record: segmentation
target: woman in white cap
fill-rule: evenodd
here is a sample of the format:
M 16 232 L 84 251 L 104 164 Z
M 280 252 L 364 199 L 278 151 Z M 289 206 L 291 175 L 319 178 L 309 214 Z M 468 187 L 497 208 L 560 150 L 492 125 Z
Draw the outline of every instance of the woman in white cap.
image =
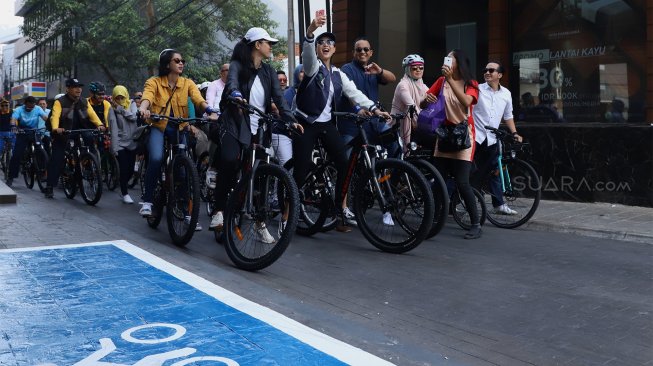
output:
M 228 103 L 227 96 L 238 99 L 267 112 L 271 111 L 271 103 L 274 102 L 282 119 L 287 122 L 295 121 L 286 103 L 279 85 L 276 70 L 262 60 L 272 57 L 272 46 L 279 41 L 272 37 L 263 28 L 255 27 L 249 29 L 243 38 L 236 45 L 232 55 L 227 79 L 220 105 L 222 127 L 218 133 L 213 134 L 212 139 L 218 143 L 214 159 L 218 162 L 218 177 L 215 192 L 215 206 L 209 230 L 222 231 L 224 220 L 223 216 L 228 192 L 234 187 L 239 166 L 239 155 L 243 146 L 249 146 L 258 128 L 259 116 L 242 113 L 235 105 Z M 266 243 L 273 243 L 274 239 L 265 227 L 261 227 L 257 232 L 258 239 Z M 282 221 L 280 228 L 284 227 Z

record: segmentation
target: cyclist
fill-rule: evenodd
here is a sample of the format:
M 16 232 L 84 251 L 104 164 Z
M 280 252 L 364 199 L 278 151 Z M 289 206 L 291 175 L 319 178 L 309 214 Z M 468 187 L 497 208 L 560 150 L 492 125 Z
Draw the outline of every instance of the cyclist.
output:
M 82 87 L 85 85 L 77 79 L 73 78 L 65 81 L 66 89 L 66 94 L 55 100 L 53 104 L 50 120 L 52 131 L 52 153 L 48 170 L 47 181 L 47 185 L 44 193 L 46 198 L 54 198 L 53 189 L 59 180 L 60 172 L 64 162 L 64 155 L 68 138 L 63 131 L 74 129 L 89 128 L 95 127 L 101 131 L 107 130 L 91 106 L 85 98 L 81 98 Z M 88 136 L 84 136 L 84 141 L 88 146 L 92 146 L 92 139 Z
M 189 97 L 193 104 L 200 106 L 200 110 L 205 112 L 213 120 L 217 119 L 217 115 L 202 97 L 199 90 L 193 81 L 181 76 L 186 62 L 182 57 L 181 53 L 173 49 L 164 49 L 159 56 L 159 76 L 148 79 L 145 84 L 141 103 L 139 111 L 147 123 L 152 126 L 147 144 L 148 158 L 148 167 L 146 173 L 142 206 L 139 212 L 141 216 L 148 217 L 152 215 L 152 201 L 155 187 L 160 174 L 164 151 L 164 135 L 171 140 L 176 138 L 175 126 L 171 124 L 169 126 L 166 120 L 156 121 L 149 120 L 151 111 L 161 115 L 188 118 L 189 108 Z M 179 128 L 187 132 L 189 126 L 182 124 Z M 180 137 L 182 142 L 186 142 L 186 134 L 182 133 Z M 195 230 L 202 230 L 199 222 Z M 190 216 L 186 216 L 186 221 L 190 223 Z
M 24 99 L 24 105 L 17 108 L 13 111 L 11 122 L 12 126 L 28 129 L 45 128 L 45 121 L 48 115 L 42 108 L 36 105 L 36 100 L 33 96 L 29 96 Z M 12 156 L 9 167 L 9 174 L 6 182 L 7 186 L 11 187 L 14 178 L 18 177 L 20 163 L 30 139 L 31 135 L 25 134 L 21 134 L 16 137 Z
M 473 110 L 476 131 L 475 138 L 476 151 L 474 155 L 477 170 L 474 174 L 474 186 L 480 186 L 482 180 L 486 178 L 490 171 L 498 169 L 497 159 L 499 154 L 496 136 L 492 133 L 487 131 L 486 127 L 498 128 L 502 119 L 518 142 L 522 142 L 522 137 L 517 133 L 513 117 L 513 110 L 511 93 L 507 88 L 500 86 L 500 80 L 503 74 L 503 66 L 497 61 L 492 61 L 487 64 L 483 74 L 486 82 L 479 85 L 479 97 L 477 105 Z M 492 193 L 492 202 L 494 213 L 506 215 L 514 215 L 518 214 L 504 202 L 500 176 L 492 174 L 489 182 Z
M 231 59 L 227 80 L 220 105 L 222 124 L 222 129 L 217 137 L 212 139 L 220 142 L 213 161 L 218 161 L 217 165 L 219 178 L 215 189 L 215 206 L 209 230 L 222 231 L 224 219 L 223 215 L 229 190 L 234 187 L 240 161 L 239 157 L 242 147 L 250 145 L 258 128 L 259 116 L 243 114 L 236 105 L 230 104 L 226 100 L 228 96 L 244 101 L 267 112 L 271 111 L 273 101 L 278 108 L 281 118 L 287 122 L 295 122 L 292 114 L 286 104 L 281 91 L 275 69 L 263 61 L 272 56 L 272 46 L 279 41 L 272 37 L 262 28 L 254 27 L 249 29 L 243 38 L 236 44 Z M 256 227 L 256 234 L 259 240 L 265 243 L 274 243 L 275 239 L 269 232 L 263 222 Z M 279 228 L 283 230 L 285 223 L 282 218 Z
M 118 157 L 120 173 L 120 182 L 121 196 L 123 203 L 130 204 L 135 203 L 128 192 L 128 183 L 133 174 L 137 144 L 132 137 L 137 127 L 137 110 L 136 105 L 129 100 L 129 94 L 127 88 L 121 85 L 117 85 L 113 88 L 112 95 L 112 106 L 115 116 L 111 123 L 110 128 L 112 132 L 111 137 L 111 147 L 112 153 Z
M 417 116 L 421 110 L 420 104 L 425 98 L 428 88 L 423 82 L 424 66 L 424 60 L 419 54 L 412 54 L 405 57 L 402 61 L 402 66 L 404 71 L 404 75 L 396 87 L 392 103 L 392 113 L 405 113 L 406 117 L 401 120 L 401 137 L 403 141 L 405 153 L 409 149 L 409 145 L 411 141 L 411 134 L 412 130 L 417 128 Z
M 293 175 L 298 187 L 302 187 L 311 162 L 311 153 L 318 137 L 321 138 L 330 159 L 334 161 L 337 170 L 336 193 L 335 200 L 336 204 L 342 203 L 340 224 L 335 228 L 344 233 L 352 230 L 346 223 L 354 216 L 346 205 L 342 190 L 347 167 L 347 159 L 345 153 L 345 144 L 337 129 L 332 117 L 331 113 L 335 108 L 335 103 L 344 95 L 356 106 L 359 114 L 371 115 L 371 112 L 386 119 L 390 119 L 389 114 L 380 110 L 374 103 L 365 96 L 347 76 L 336 67 L 331 64 L 331 58 L 335 51 L 335 34 L 326 32 L 315 38 L 313 32 L 326 23 L 326 16 L 319 16 L 313 20 L 307 29 L 302 52 L 302 59 L 305 75 L 298 89 L 295 99 L 296 108 L 295 113 L 304 128 L 304 134 L 293 141 L 293 155 L 295 163 Z
M 108 129 L 110 125 L 110 119 L 116 118 L 112 110 L 112 106 L 110 102 L 105 99 L 106 93 L 106 89 L 105 85 L 99 82 L 95 81 L 90 83 L 89 82 L 89 87 L 90 97 L 87 99 L 90 105 L 93 109 L 98 117 Z
M 5 141 L 10 142 L 12 149 L 15 144 L 15 134 L 13 131 L 11 123 L 11 117 L 13 112 L 11 108 L 8 100 L 2 99 L 0 101 L 0 156 L 4 151 L 5 145 Z

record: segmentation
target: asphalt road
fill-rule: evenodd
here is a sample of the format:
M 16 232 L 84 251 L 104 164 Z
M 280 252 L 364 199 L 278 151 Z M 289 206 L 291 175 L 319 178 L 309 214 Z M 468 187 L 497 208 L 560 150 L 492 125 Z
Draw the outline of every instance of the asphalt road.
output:
M 97 207 L 86 206 L 80 198 L 68 201 L 61 191 L 55 191 L 55 200 L 45 200 L 37 191 L 29 191 L 19 181 L 13 186 L 18 196 L 17 205 L 0 205 L 0 247 L 8 248 L 124 239 L 178 266 L 188 270 L 246 298 L 268 307 L 315 329 L 400 365 L 653 365 L 653 245 L 591 238 L 548 232 L 497 229 L 488 224 L 481 239 L 470 241 L 461 239 L 464 232 L 451 220 L 440 235 L 407 254 L 397 255 L 382 253 L 366 242 L 357 230 L 348 234 L 332 232 L 309 238 L 296 237 L 282 258 L 266 270 L 250 273 L 236 269 L 209 231 L 198 232 L 186 248 L 180 249 L 170 244 L 164 221 L 157 231 L 150 229 L 137 213 L 138 205 L 123 205 L 115 192 L 106 192 Z M 201 224 L 208 227 L 208 216 L 202 215 Z

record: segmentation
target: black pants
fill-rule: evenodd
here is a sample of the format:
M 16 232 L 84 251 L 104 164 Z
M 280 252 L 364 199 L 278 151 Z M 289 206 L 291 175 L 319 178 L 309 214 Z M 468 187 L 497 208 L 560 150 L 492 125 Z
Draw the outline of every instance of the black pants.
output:
M 120 186 L 121 192 L 123 196 L 128 194 L 128 183 L 134 173 L 134 169 L 136 152 L 131 150 L 126 149 L 118 150 L 118 160 L 120 172 Z
M 52 135 L 52 152 L 48 168 L 47 187 L 56 187 L 63 166 L 66 147 L 68 143 L 68 135 Z M 83 139 L 86 146 L 93 146 L 93 136 L 83 134 Z M 95 150 L 93 147 L 89 149 L 93 154 Z M 77 139 L 77 136 L 71 137 Z
M 303 124 L 304 129 L 304 133 L 293 140 L 293 152 L 294 170 L 293 175 L 298 187 L 302 186 L 311 166 L 312 158 L 312 152 L 318 138 L 322 138 L 322 143 L 326 150 L 330 160 L 334 162 L 337 172 L 335 202 L 336 208 L 340 205 L 344 196 L 343 187 L 345 178 L 347 171 L 347 159 L 345 153 L 345 145 L 342 138 L 333 122 L 315 122 L 312 124 Z
M 452 176 L 467 208 L 472 224 L 479 224 L 480 222 L 479 214 L 476 205 L 476 200 L 469 179 L 472 163 L 469 161 L 438 157 L 434 159 L 435 166 L 444 177 Z
M 17 178 L 19 173 L 20 164 L 24 154 L 30 141 L 33 135 L 29 134 L 17 134 L 14 147 L 13 148 L 13 153 L 9 165 L 9 177 L 13 178 Z
M 214 197 L 215 199 L 214 213 L 220 211 L 224 211 L 226 204 L 227 196 L 230 190 L 234 188 L 239 168 L 241 151 L 242 147 L 239 141 L 232 135 L 225 133 L 217 146 L 215 153 L 214 159 L 217 163 L 217 179 Z

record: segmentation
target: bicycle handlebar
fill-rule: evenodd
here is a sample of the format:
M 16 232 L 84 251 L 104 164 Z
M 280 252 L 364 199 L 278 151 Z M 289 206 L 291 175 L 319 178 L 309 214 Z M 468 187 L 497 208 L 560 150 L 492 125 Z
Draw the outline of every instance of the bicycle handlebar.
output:
M 210 120 L 205 118 L 183 118 L 179 117 L 167 116 L 155 114 L 151 114 L 150 117 L 153 121 L 159 121 L 166 120 L 170 123 L 177 125 L 184 123 L 188 123 L 192 125 L 197 123 L 201 124 L 210 123 L 214 122 Z
M 227 95 L 227 101 L 233 104 L 242 110 L 246 111 L 250 114 L 256 114 L 263 119 L 272 123 L 278 123 L 282 124 L 286 128 L 284 129 L 292 134 L 300 135 L 301 134 L 298 129 L 295 128 L 291 122 L 287 122 L 276 117 L 270 113 L 266 113 L 260 109 L 250 104 L 233 97 Z

